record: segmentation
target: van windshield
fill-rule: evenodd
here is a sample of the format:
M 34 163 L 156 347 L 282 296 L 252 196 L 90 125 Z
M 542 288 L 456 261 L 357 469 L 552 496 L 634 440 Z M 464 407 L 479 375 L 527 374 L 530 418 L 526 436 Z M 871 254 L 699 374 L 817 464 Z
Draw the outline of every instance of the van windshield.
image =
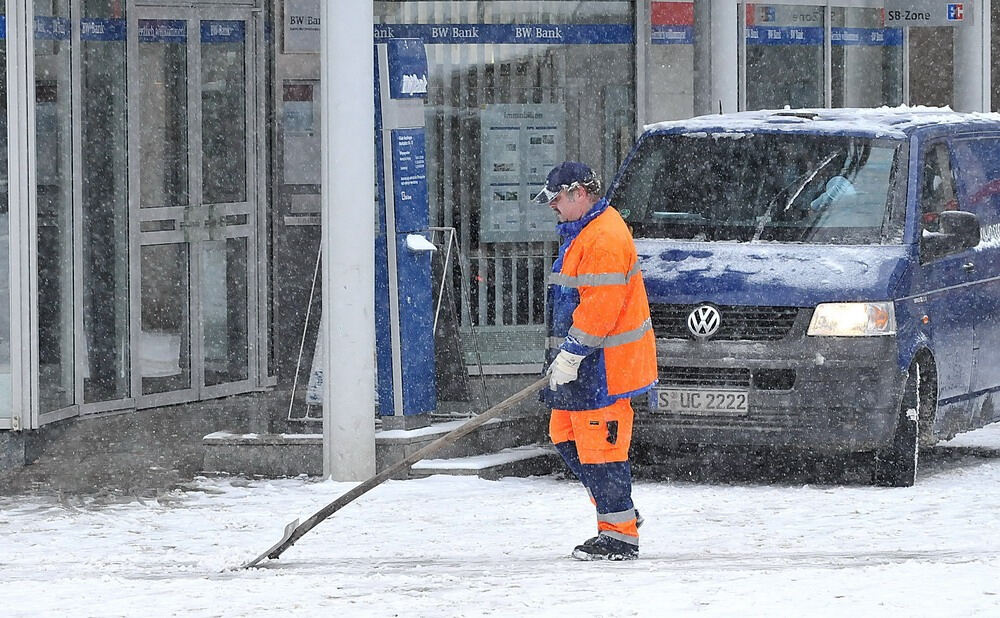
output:
M 610 199 L 633 229 L 635 237 L 747 242 L 768 241 L 825 244 L 878 244 L 901 241 L 901 231 L 888 228 L 902 226 L 889 216 L 890 195 L 898 153 L 905 151 L 901 141 L 845 136 L 824 136 L 800 134 L 702 133 L 654 135 L 643 141 Z

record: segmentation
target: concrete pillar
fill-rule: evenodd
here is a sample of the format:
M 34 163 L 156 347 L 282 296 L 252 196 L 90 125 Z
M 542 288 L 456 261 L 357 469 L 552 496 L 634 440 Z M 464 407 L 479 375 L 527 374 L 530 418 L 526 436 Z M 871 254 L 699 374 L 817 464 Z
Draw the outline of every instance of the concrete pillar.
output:
M 991 70 L 990 66 L 991 32 L 990 24 L 991 10 L 991 0 L 976 0 L 972 5 L 973 19 L 971 24 L 959 26 L 954 29 L 954 91 L 952 107 L 959 111 L 990 111 L 991 103 Z
M 374 265 L 375 217 L 373 56 L 373 0 L 352 0 L 348 2 L 321 2 L 322 164 L 322 276 L 322 304 L 326 323 L 324 344 L 323 425 L 324 476 L 343 481 L 361 481 L 375 474 L 374 412 L 375 374 Z
M 699 115 L 717 113 L 721 110 L 725 112 L 734 112 L 738 110 L 738 46 L 739 42 L 738 5 L 730 0 L 695 0 L 694 6 L 695 14 L 695 78 L 695 113 Z

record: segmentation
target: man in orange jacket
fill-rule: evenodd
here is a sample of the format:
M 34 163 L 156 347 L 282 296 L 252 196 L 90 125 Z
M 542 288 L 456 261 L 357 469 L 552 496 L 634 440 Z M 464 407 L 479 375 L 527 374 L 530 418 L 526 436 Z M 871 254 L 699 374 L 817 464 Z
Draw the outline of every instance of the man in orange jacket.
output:
M 596 508 L 598 535 L 577 546 L 571 555 L 579 560 L 631 560 L 638 556 L 638 517 L 631 498 L 631 473 L 628 459 L 633 420 L 630 398 L 650 390 L 657 380 L 656 352 L 648 302 L 632 236 L 621 216 L 600 194 L 600 181 L 587 165 L 569 160 L 555 167 L 548 175 L 546 184 L 533 201 L 548 205 L 557 213 L 562 241 L 548 286 L 549 329 L 548 360 L 549 388 L 542 397 L 551 407 L 550 436 L 565 462 L 586 487 Z

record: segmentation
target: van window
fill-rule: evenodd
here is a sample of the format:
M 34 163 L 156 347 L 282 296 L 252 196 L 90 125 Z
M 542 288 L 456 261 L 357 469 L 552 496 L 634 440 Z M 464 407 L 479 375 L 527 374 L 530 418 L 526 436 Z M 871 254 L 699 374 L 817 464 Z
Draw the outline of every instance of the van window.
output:
M 981 224 L 986 225 L 1000 221 L 1000 137 L 955 140 L 952 146 L 956 164 L 955 175 L 960 188 L 960 209 L 975 213 L 979 218 Z
M 923 159 L 920 184 L 921 190 L 920 204 L 922 231 L 933 232 L 938 232 L 938 216 L 942 211 L 959 209 L 955 194 L 948 147 L 945 142 L 939 142 L 926 149 Z
M 631 225 L 637 237 L 746 242 L 768 241 L 825 244 L 880 244 L 889 238 L 898 243 L 902 233 L 887 228 L 901 225 L 899 217 L 889 216 L 892 180 L 903 142 L 859 137 L 794 134 L 700 133 L 653 135 L 645 139 L 624 172 L 610 201 Z

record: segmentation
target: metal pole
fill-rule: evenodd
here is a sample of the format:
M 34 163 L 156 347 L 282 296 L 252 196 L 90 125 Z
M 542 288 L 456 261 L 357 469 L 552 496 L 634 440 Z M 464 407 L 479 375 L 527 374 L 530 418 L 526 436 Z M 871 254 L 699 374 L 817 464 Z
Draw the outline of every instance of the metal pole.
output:
M 739 42 L 744 33 L 739 31 L 738 4 L 729 0 L 702 0 L 694 3 L 695 29 L 695 114 L 709 114 L 738 111 L 739 92 L 738 83 Z
M 738 110 L 738 102 L 739 86 L 737 69 L 739 60 L 739 41 L 745 37 L 743 30 L 739 28 L 738 8 L 743 6 L 729 0 L 712 0 L 711 7 L 712 30 L 711 57 L 711 108 L 708 113 L 734 112 Z
M 648 122 L 662 120 L 656 117 L 650 121 L 648 107 L 648 81 L 650 59 L 651 13 L 651 0 L 641 0 L 635 3 L 636 9 L 636 25 L 635 70 L 636 74 L 635 97 L 636 135 L 643 133 L 643 128 Z
M 373 0 L 353 0 L 349 2 L 321 2 L 322 171 L 322 234 L 323 238 L 322 303 L 326 321 L 324 354 L 323 425 L 324 476 L 343 481 L 361 481 L 376 473 L 374 433 L 375 394 L 374 250 L 375 238 L 373 49 Z
M 959 111 L 989 111 L 991 87 L 990 80 L 990 18 L 990 0 L 980 0 L 972 5 L 973 20 L 971 24 L 954 27 L 954 79 L 953 108 Z

